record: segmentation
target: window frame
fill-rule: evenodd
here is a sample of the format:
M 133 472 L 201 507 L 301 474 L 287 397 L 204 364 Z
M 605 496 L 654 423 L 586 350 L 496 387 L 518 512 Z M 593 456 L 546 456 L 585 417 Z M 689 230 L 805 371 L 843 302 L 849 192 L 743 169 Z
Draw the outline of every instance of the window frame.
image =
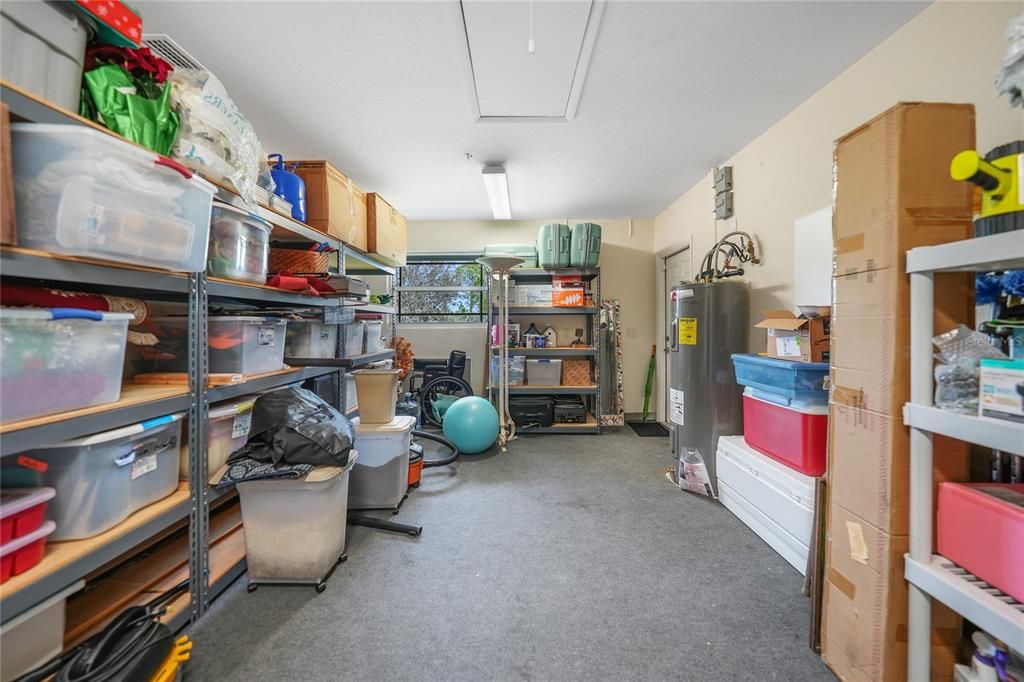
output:
M 490 315 L 490 297 L 487 271 L 482 264 L 476 263 L 477 255 L 449 255 L 431 254 L 421 256 L 409 255 L 407 265 L 397 268 L 395 280 L 395 294 L 396 320 L 398 324 L 414 324 L 418 325 L 437 324 L 486 324 Z M 472 264 L 480 268 L 480 280 L 484 284 L 477 286 L 442 286 L 402 285 L 405 267 L 420 265 L 464 265 Z M 431 312 L 402 312 L 402 292 L 443 292 L 462 293 L 466 292 L 477 293 L 480 313 L 450 313 L 441 311 Z M 425 320 L 415 319 L 423 316 L 459 318 L 476 317 L 472 320 Z

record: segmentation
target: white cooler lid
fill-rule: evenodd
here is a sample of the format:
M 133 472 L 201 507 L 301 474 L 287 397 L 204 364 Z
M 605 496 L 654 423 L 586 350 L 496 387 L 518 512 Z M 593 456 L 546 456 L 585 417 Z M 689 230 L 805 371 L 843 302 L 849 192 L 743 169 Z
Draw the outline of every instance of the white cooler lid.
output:
M 386 434 L 400 433 L 412 430 L 415 426 L 417 419 L 413 416 L 396 416 L 391 422 L 384 424 L 362 424 L 360 418 L 356 417 L 352 419 L 353 426 L 357 435 L 363 435 Z
M 16 488 L 4 489 L 0 494 L 0 518 L 11 516 L 46 502 L 54 497 L 56 492 L 53 487 L 38 487 L 34 488 Z

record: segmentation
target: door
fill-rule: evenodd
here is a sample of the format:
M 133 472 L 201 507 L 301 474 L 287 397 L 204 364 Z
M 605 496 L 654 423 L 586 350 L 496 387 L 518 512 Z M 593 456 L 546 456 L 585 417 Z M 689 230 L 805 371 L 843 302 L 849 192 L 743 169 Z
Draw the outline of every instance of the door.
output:
M 664 329 L 662 343 L 662 361 L 663 375 L 667 378 L 668 374 L 670 345 L 673 320 L 675 312 L 671 294 L 672 288 L 681 282 L 689 281 L 691 276 L 690 265 L 690 252 L 687 247 L 681 250 L 663 258 Z M 668 409 L 670 403 L 670 381 L 663 381 L 661 401 L 664 407 L 662 424 L 669 428 Z

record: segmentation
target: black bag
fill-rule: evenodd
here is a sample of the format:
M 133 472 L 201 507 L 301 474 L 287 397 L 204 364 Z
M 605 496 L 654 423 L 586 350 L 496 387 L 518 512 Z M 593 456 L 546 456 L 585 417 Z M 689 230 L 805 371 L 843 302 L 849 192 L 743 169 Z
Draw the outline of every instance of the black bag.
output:
M 349 420 L 313 392 L 300 388 L 285 388 L 261 395 L 254 404 L 249 438 L 247 444 L 230 455 L 229 463 L 248 458 L 275 464 L 307 464 L 345 467 L 354 441 L 354 430 Z

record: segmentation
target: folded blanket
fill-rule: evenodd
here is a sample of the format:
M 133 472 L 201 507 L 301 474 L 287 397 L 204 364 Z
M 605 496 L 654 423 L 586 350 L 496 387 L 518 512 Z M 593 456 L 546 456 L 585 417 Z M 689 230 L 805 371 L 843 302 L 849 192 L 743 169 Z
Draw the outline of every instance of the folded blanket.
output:
M 305 478 L 316 466 L 311 464 L 294 464 L 266 462 L 245 457 L 229 462 L 220 480 L 214 485 L 214 489 L 221 489 L 240 482 L 275 479 L 298 479 Z

